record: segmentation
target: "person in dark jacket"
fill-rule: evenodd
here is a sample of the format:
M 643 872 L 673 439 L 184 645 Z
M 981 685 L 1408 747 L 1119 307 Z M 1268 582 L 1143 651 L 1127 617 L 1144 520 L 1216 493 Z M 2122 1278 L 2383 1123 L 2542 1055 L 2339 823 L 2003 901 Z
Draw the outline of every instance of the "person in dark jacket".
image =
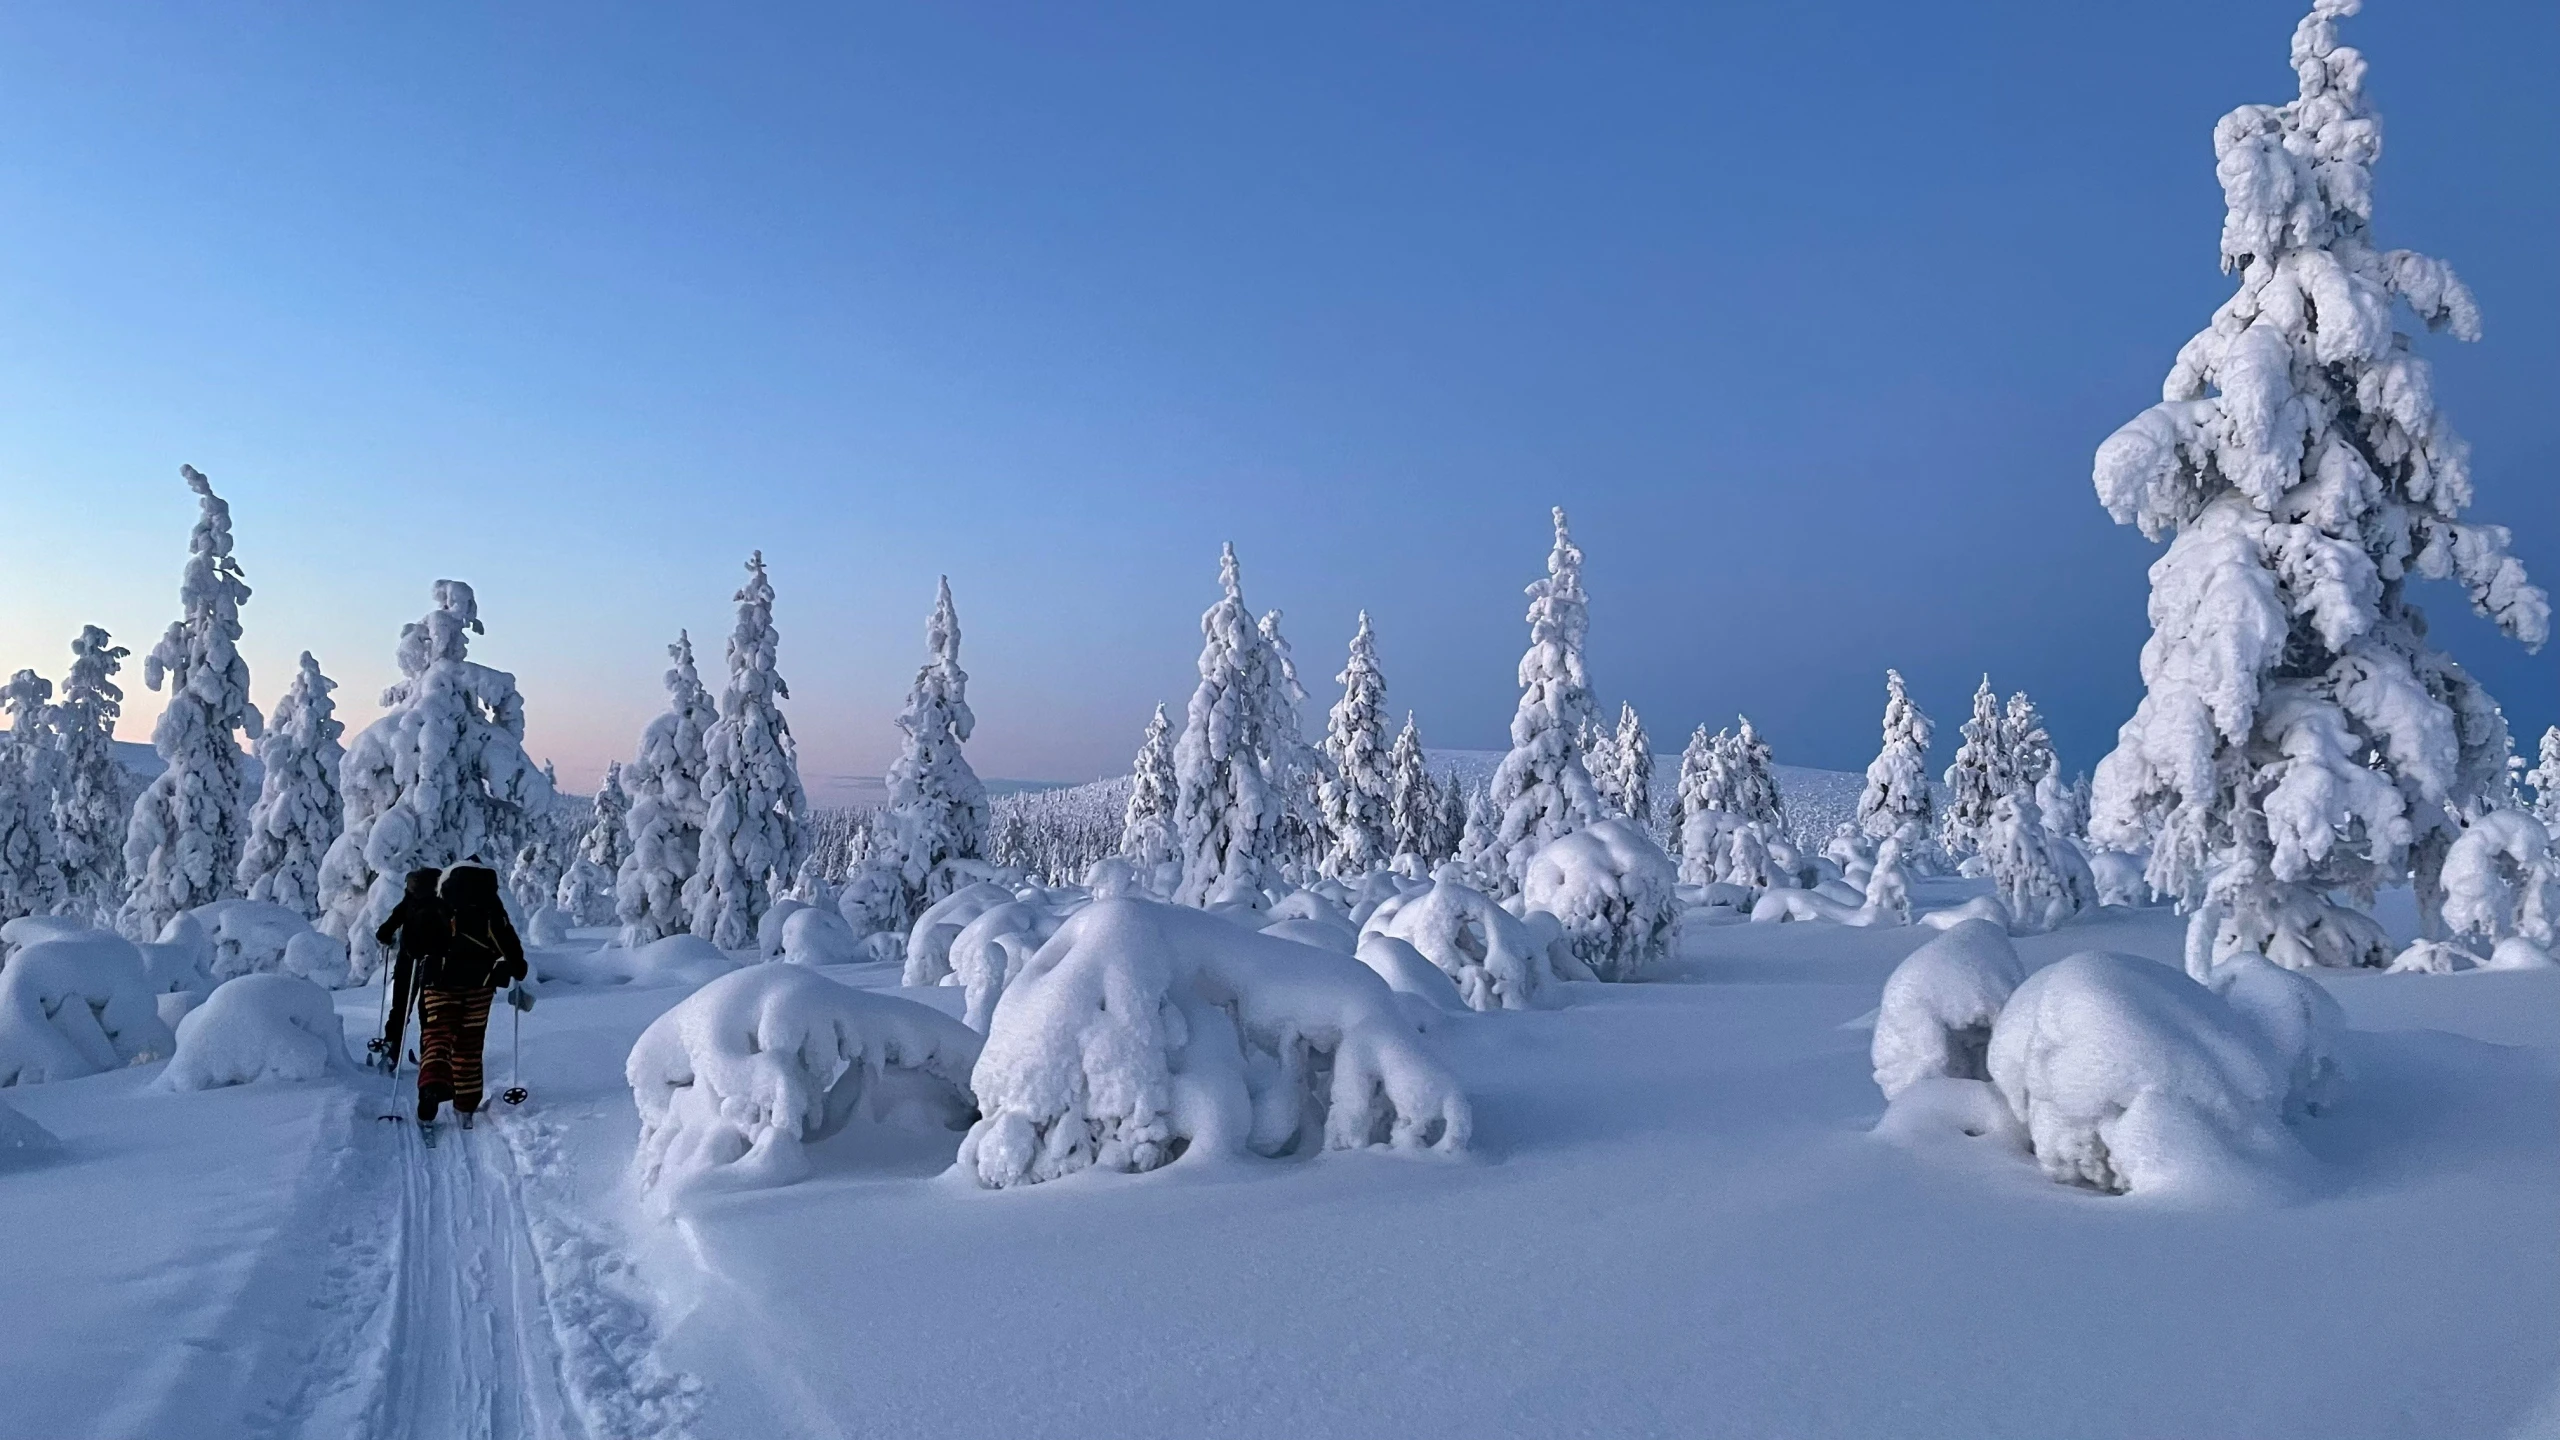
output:
M 421 868 L 407 874 L 402 898 L 376 932 L 377 944 L 388 948 L 398 939 L 385 1029 L 379 1043 L 383 1069 L 396 1071 L 409 1013 L 416 1000 L 418 972 L 428 956 L 441 954 L 450 936 L 450 920 L 438 895 L 439 871 Z
M 439 896 L 449 921 L 449 941 L 421 970 L 421 1060 L 418 1081 L 418 1117 L 422 1125 L 432 1125 L 442 1104 L 449 1100 L 468 1129 L 482 1099 L 482 1053 L 493 992 L 529 976 L 522 946 L 501 902 L 494 870 L 468 862 L 445 871 Z

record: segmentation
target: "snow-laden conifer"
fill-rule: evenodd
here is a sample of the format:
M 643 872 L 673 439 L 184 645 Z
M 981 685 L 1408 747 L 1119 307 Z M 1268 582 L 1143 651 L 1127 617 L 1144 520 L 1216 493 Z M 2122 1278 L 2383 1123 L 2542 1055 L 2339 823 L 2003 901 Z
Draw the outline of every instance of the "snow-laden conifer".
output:
M 615 917 L 615 881 L 629 848 L 628 816 L 631 803 L 623 782 L 623 766 L 619 761 L 610 763 L 595 796 L 592 820 L 578 841 L 575 855 L 561 878 L 554 904 L 570 923 L 587 927 L 611 923 Z
M 1651 791 L 1653 768 L 1649 737 L 1632 705 L 1623 702 L 1611 748 L 1613 786 L 1618 810 L 1643 830 L 1649 830 L 1652 823 Z
M 154 729 L 154 746 L 165 768 L 144 790 L 131 813 L 123 849 L 129 891 L 118 914 L 117 927 L 133 940 L 155 940 L 164 925 L 179 912 L 226 897 L 235 887 L 243 839 L 243 755 L 234 730 L 254 741 L 261 733 L 260 715 L 250 700 L 248 670 L 236 647 L 242 632 L 238 610 L 251 594 L 234 556 L 230 509 L 193 466 L 180 471 L 201 506 L 181 587 L 182 614 L 145 659 L 145 684 L 156 692 L 167 682 L 170 699 Z
M 2356 0 L 2317 0 L 2293 34 L 2294 100 L 2236 108 L 2216 126 L 2215 149 L 2226 205 L 2220 252 L 2239 289 L 2179 354 L 2156 404 L 2107 439 L 2095 456 L 2094 487 L 2112 517 L 2170 545 L 2150 571 L 2152 635 L 2141 656 L 2146 695 L 2096 773 L 2092 835 L 2100 845 L 2150 851 L 2148 879 L 2161 892 L 2211 913 L 2217 952 L 2253 947 L 2285 963 L 2382 963 L 2385 947 L 2367 919 L 2340 919 L 2330 897 L 2417 874 L 2423 923 L 2433 918 L 2433 873 L 2464 810 L 2498 785 L 2508 742 L 2499 708 L 2461 667 L 2433 645 L 2407 590 L 2414 579 L 2458 579 L 2476 610 L 2529 647 L 2546 639 L 2549 603 L 2510 552 L 2507 530 L 2461 519 L 2473 496 L 2467 449 L 2435 404 L 2430 368 L 2395 324 L 2395 304 L 2464 341 L 2478 336 L 2478 308 L 2448 264 L 2410 251 L 2377 249 L 2369 226 L 2381 128 L 2363 93 L 2367 60 L 2337 37 Z
M 628 845 L 615 881 L 619 945 L 631 950 L 690 929 L 682 889 L 699 864 L 705 806 L 702 784 L 707 765 L 706 735 L 718 716 L 715 702 L 701 683 L 688 633 L 680 631 L 678 641 L 667 648 L 672 664 L 664 675 L 669 707 L 645 726 L 635 760 L 622 772 L 632 804 L 626 822 Z
M 2532 789 L 2531 807 L 2534 814 L 2547 826 L 2560 825 L 2560 725 L 2546 729 L 2539 743 L 2538 762 L 2524 777 L 2524 783 Z
M 0 696 L 9 726 L 5 746 L 0 746 L 0 921 L 26 915 L 53 915 L 67 908 L 71 896 L 53 818 L 54 801 L 63 779 L 62 757 L 57 742 L 51 683 L 32 670 L 20 670 L 8 681 Z
M 1204 645 L 1197 664 L 1200 680 L 1187 708 L 1185 726 L 1175 749 L 1176 793 L 1174 824 L 1182 871 L 1176 901 L 1202 906 L 1223 895 L 1256 892 L 1278 878 L 1287 797 L 1274 780 L 1271 697 L 1284 692 L 1278 661 L 1242 598 L 1239 567 L 1231 544 L 1221 552 L 1221 597 L 1201 618 Z
M 2037 707 L 2023 691 L 2010 694 L 2001 718 L 2002 754 L 2009 786 L 2034 789 L 2056 770 L 2057 757 Z
M 1994 806 L 2009 793 L 2010 779 L 2000 701 L 1986 674 L 1974 692 L 1970 717 L 1959 726 L 1960 744 L 1943 778 L 1949 797 L 1940 817 L 1940 842 L 1950 855 L 1962 856 L 1980 850 L 1990 825 Z
M 252 808 L 237 882 L 246 898 L 280 905 L 309 920 L 321 914 L 319 878 L 322 864 L 343 826 L 343 800 L 340 787 L 344 724 L 334 717 L 333 681 L 324 676 L 315 658 L 306 650 L 299 657 L 297 675 L 271 716 L 256 751 L 263 771 L 259 796 Z
M 1282 800 L 1282 818 L 1277 853 L 1283 880 L 1305 880 L 1332 843 L 1323 812 L 1322 788 L 1330 776 L 1331 764 L 1324 751 L 1303 738 L 1302 713 L 1307 694 L 1297 674 L 1292 649 L 1281 629 L 1282 612 L 1276 609 L 1263 614 L 1257 627 L 1272 658 L 1271 689 L 1265 704 L 1270 742 L 1268 770 L 1274 787 Z
M 523 749 L 524 706 L 512 675 L 468 659 L 469 636 L 484 632 L 471 586 L 459 580 L 435 581 L 431 608 L 421 620 L 403 626 L 395 660 L 403 678 L 382 693 L 387 712 L 358 735 L 339 764 L 345 826 L 324 859 L 320 874 L 321 930 L 346 941 L 356 979 L 371 973 L 379 959 L 374 933 L 400 899 L 406 874 L 420 868 L 445 868 L 467 860 L 498 867 L 512 855 L 528 823 L 553 802 L 553 791 Z
M 58 741 L 63 757 L 61 785 L 54 797 L 52 818 L 69 892 L 68 914 L 98 924 L 111 919 L 125 892 L 123 846 L 137 790 L 114 750 L 113 732 L 120 716 L 123 693 L 114 680 L 128 651 L 111 643 L 108 631 L 88 625 L 72 644 L 74 659 L 57 706 Z
M 1436 797 L 1437 811 L 1430 848 L 1423 854 L 1433 868 L 1457 857 L 1462 846 L 1470 814 L 1470 788 L 1454 773 L 1430 779 L 1429 783 Z
M 1714 808 L 1714 793 L 1721 784 L 1721 752 L 1718 740 L 1701 724 L 1695 728 L 1684 749 L 1675 783 L 1675 814 L 1671 828 L 1670 849 L 1674 855 L 1684 854 L 1684 834 L 1691 817 Z
M 1579 730 L 1576 745 L 1603 810 L 1614 817 L 1626 814 L 1620 782 L 1614 732 L 1601 724 L 1596 713 L 1584 720 Z
M 1899 672 L 1889 668 L 1880 753 L 1867 769 L 1865 785 L 1855 815 L 1865 833 L 1880 838 L 1903 834 L 1906 852 L 1927 831 L 1935 808 L 1927 776 L 1926 760 L 1933 733 L 1932 723 L 1910 698 Z
M 1426 874 L 1433 860 L 1440 820 L 1441 798 L 1428 772 L 1416 722 L 1410 712 L 1392 747 L 1388 763 L 1389 777 L 1388 832 L 1392 857 L 1400 869 L 1419 877 Z
M 1785 823 L 1783 800 L 1775 782 L 1772 751 L 1747 716 L 1742 716 L 1728 746 L 1727 761 L 1730 811 L 1743 821 L 1768 827 L 1773 833 L 1783 832 Z
M 896 722 L 903 735 L 902 748 L 887 777 L 890 795 L 878 859 L 894 869 L 906 905 L 905 924 L 964 882 L 951 863 L 979 859 L 984 853 L 990 812 L 985 790 L 961 749 L 974 730 L 974 716 L 966 700 L 967 675 L 959 666 L 961 634 L 946 577 L 939 583 L 936 603 L 927 625 L 928 657 Z
M 1344 693 L 1330 711 L 1324 749 L 1330 764 L 1320 787 L 1323 825 L 1331 840 L 1320 865 L 1321 873 L 1331 878 L 1357 878 L 1395 858 L 1396 846 L 1391 834 L 1391 810 L 1395 791 L 1384 719 L 1385 685 L 1378 666 L 1370 620 L 1362 611 L 1344 671 L 1336 677 Z
M 1120 853 L 1131 861 L 1140 876 L 1151 883 L 1176 857 L 1174 814 L 1177 785 L 1174 761 L 1174 738 L 1165 704 L 1159 703 L 1153 712 L 1133 764 L 1131 793 L 1124 809 Z
M 1579 753 L 1581 731 L 1595 715 L 1581 652 L 1588 629 L 1587 599 L 1581 584 L 1582 553 L 1570 536 L 1564 509 L 1553 509 L 1554 540 L 1545 577 L 1527 587 L 1530 644 L 1517 670 L 1521 695 L 1511 727 L 1511 748 L 1492 776 L 1488 797 L 1499 823 L 1492 839 L 1495 872 L 1484 877 L 1500 896 L 1515 894 L 1537 849 L 1601 817 L 1605 814 Z
M 546 759 L 541 768 L 543 780 L 553 797 L 552 802 L 528 812 L 506 878 L 506 888 L 518 914 L 529 921 L 538 910 L 554 908 L 558 892 L 578 842 L 584 809 L 560 794 L 555 765 Z
M 706 734 L 705 815 L 699 862 L 686 888 L 692 932 L 727 950 L 749 947 L 772 900 L 791 883 L 806 852 L 807 803 L 790 730 L 777 705 L 790 694 L 777 668 L 778 635 L 772 623 L 773 591 L 759 549 L 746 564 L 748 580 L 736 594 L 737 620 L 727 648 L 729 677 L 719 702 L 719 716 Z M 947 653 L 952 699 L 958 703 L 951 741 L 951 757 L 965 776 L 966 762 L 958 759 L 958 741 L 966 737 L 970 717 L 960 696 L 966 680 L 957 667 L 958 633 L 946 580 L 941 588 L 934 620 L 949 629 Z M 967 775 L 979 805 L 978 838 L 983 842 L 984 791 Z

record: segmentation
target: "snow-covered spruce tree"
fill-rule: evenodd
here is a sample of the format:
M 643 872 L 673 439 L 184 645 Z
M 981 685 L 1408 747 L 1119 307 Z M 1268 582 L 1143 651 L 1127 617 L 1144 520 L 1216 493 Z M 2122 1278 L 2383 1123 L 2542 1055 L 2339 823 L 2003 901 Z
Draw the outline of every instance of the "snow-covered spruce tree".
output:
M 2078 841 L 2086 838 L 2089 781 L 2085 772 L 2065 783 L 2057 767 L 2048 770 L 2034 786 L 2032 792 L 2047 830 L 2052 836 Z
M 1257 626 L 1274 662 L 1270 674 L 1273 686 L 1265 707 L 1268 723 L 1271 781 L 1283 804 L 1278 854 L 1284 880 L 1306 879 L 1333 842 L 1325 822 L 1321 796 L 1332 766 L 1324 752 L 1304 739 L 1301 722 L 1302 709 L 1307 696 L 1296 672 L 1291 648 L 1280 628 L 1283 613 L 1276 609 L 1263 615 Z
M 527 814 L 504 884 L 519 916 L 529 919 L 540 909 L 553 906 L 578 841 L 581 816 L 566 797 L 560 795 L 556 769 L 547 759 L 541 767 L 544 783 L 554 797 L 552 802 Z
M 1491 872 L 1484 877 L 1500 897 L 1515 894 L 1537 849 L 1605 815 L 1579 751 L 1579 735 L 1594 713 L 1581 653 L 1588 626 L 1587 600 L 1581 584 L 1582 553 L 1571 539 L 1564 509 L 1553 509 L 1554 539 L 1546 577 L 1527 586 L 1530 644 L 1517 670 L 1521 696 L 1511 728 L 1512 747 L 1494 772 L 1487 794 L 1499 824 L 1491 839 Z
M 1971 716 L 1959 726 L 1961 742 L 1943 778 L 1950 794 L 1940 817 L 1940 843 L 1950 855 L 1959 856 L 1979 852 L 1989 828 L 1994 807 L 2009 792 L 2010 778 L 2000 700 L 1985 674 L 1973 696 Z
M 379 957 L 374 932 L 397 904 L 408 872 L 474 859 L 495 867 L 511 856 L 530 819 L 553 803 L 553 791 L 523 750 L 524 708 L 512 675 L 468 660 L 469 635 L 484 632 L 469 584 L 439 579 L 432 587 L 432 607 L 421 620 L 403 626 L 395 660 L 403 678 L 382 693 L 387 712 L 358 735 L 339 765 L 345 827 L 324 858 L 320 874 L 321 930 L 347 941 L 356 979 L 372 974 Z
M 776 667 L 778 636 L 771 621 L 774 595 L 759 549 L 746 564 L 749 579 L 735 595 L 738 619 L 727 649 L 729 678 L 719 703 L 719 716 L 706 735 L 705 822 L 698 865 L 686 888 L 692 932 L 727 950 L 752 946 L 771 901 L 791 884 L 807 848 L 807 807 L 792 734 L 776 703 L 790 694 Z M 959 633 L 946 579 L 940 588 L 932 629 L 949 637 L 936 647 L 938 669 L 955 709 L 947 712 L 950 756 L 977 802 L 976 844 L 983 846 L 985 794 L 958 754 L 972 721 L 962 696 L 966 677 L 957 667 Z
M 1768 826 L 1773 834 L 1784 832 L 1784 804 L 1775 780 L 1771 747 L 1759 736 L 1748 716 L 1738 717 L 1738 726 L 1727 751 L 1731 812 L 1744 821 Z
M 1720 786 L 1721 753 L 1719 741 L 1702 724 L 1697 726 L 1684 749 L 1675 784 L 1675 814 L 1671 828 L 1670 850 L 1675 855 L 1680 855 L 1684 844 L 1683 833 L 1690 818 L 1699 812 L 1716 808 L 1711 802 L 1711 792 Z
M 1388 762 L 1389 780 L 1388 833 L 1391 856 L 1401 870 L 1420 878 L 1434 859 L 1441 798 L 1428 772 L 1417 724 L 1410 712 L 1395 741 Z
M 901 929 L 962 883 L 951 862 L 978 860 L 984 853 L 990 811 L 985 789 L 963 755 L 962 746 L 974 729 L 974 716 L 966 700 L 967 677 L 958 660 L 961 636 L 946 577 L 939 584 L 936 605 L 926 627 L 929 655 L 896 722 L 904 737 L 900 754 L 888 772 L 889 803 L 883 815 L 886 828 L 878 858 L 894 870 L 905 901 Z
M 2560 725 L 2546 730 L 2540 741 L 2537 764 L 2524 776 L 2524 783 L 2532 788 L 2531 811 L 2547 826 L 2560 825 Z
M 1903 834 L 1906 852 L 1926 834 L 1934 812 L 1934 799 L 1927 780 L 1926 757 L 1934 733 L 1931 721 L 1910 699 L 1899 671 L 1887 670 L 1887 700 L 1882 723 L 1882 742 L 1879 754 L 1866 771 L 1866 782 L 1855 813 L 1863 832 L 1878 838 Z
M 61 785 L 54 797 L 52 818 L 70 897 L 66 913 L 94 924 L 110 920 L 125 892 L 123 845 L 135 798 L 135 786 L 115 753 L 113 737 L 124 694 L 113 680 L 129 651 L 110 642 L 108 631 L 88 625 L 71 645 L 74 659 L 56 710 L 59 746 L 63 757 Z
M 1176 788 L 1174 826 L 1182 869 L 1176 902 L 1197 907 L 1225 897 L 1245 899 L 1278 878 L 1280 841 L 1287 801 L 1273 774 L 1270 698 L 1283 690 L 1277 661 L 1241 596 L 1239 567 L 1231 544 L 1221 552 L 1221 597 L 1201 618 L 1204 646 L 1198 661 L 1200 681 L 1187 707 L 1185 726 L 1175 750 Z
M 343 824 L 343 801 L 340 785 L 344 724 L 334 717 L 333 681 L 324 676 L 315 658 L 306 650 L 299 657 L 297 675 L 272 715 L 256 750 L 263 771 L 259 796 L 249 814 L 247 839 L 238 874 L 239 888 L 250 899 L 281 905 L 314 920 L 321 914 L 319 878 L 322 865 Z
M 2147 693 L 2096 772 L 2092 836 L 2102 846 L 2150 849 L 2148 880 L 2214 930 L 2215 953 L 2254 948 L 2287 965 L 2384 963 L 2380 929 L 2330 898 L 2413 875 L 2425 931 L 2435 932 L 2436 873 L 2461 811 L 2498 785 L 2508 741 L 2499 707 L 2457 663 L 2434 647 L 2407 590 L 2413 578 L 2458 578 L 2478 612 L 2530 647 L 2547 638 L 2549 603 L 2509 551 L 2506 530 L 2461 521 L 2473 495 L 2466 448 L 2434 404 L 2430 370 L 2393 322 L 2400 301 L 2430 328 L 2476 338 L 2478 310 L 2448 264 L 2412 252 L 2376 250 L 2368 228 L 2381 129 L 2364 96 L 2365 57 L 2338 42 L 2337 25 L 2356 0 L 2317 0 L 2292 39 L 2297 98 L 2234 110 L 2217 125 L 2214 144 L 2227 207 L 2220 253 L 2239 290 L 2180 352 L 2158 403 L 2111 436 L 2097 451 L 2093 483 L 2109 514 L 2171 544 L 2150 570 L 2152 635 L 2141 656 Z
M 1384 728 L 1385 689 L 1368 616 L 1361 611 L 1345 670 L 1335 678 L 1344 688 L 1342 698 L 1330 709 L 1324 746 L 1330 769 L 1320 785 L 1323 823 L 1331 842 L 1320 863 L 1321 873 L 1330 878 L 1355 879 L 1390 861 L 1397 851 L 1391 835 L 1391 807 L 1395 789 Z
M 236 647 L 241 634 L 239 608 L 251 595 L 233 551 L 230 509 L 193 466 L 181 466 L 181 474 L 200 502 L 181 588 L 182 614 L 145 659 L 145 684 L 156 691 L 167 681 L 170 699 L 154 729 L 154 747 L 166 767 L 144 790 L 129 819 L 123 855 L 130 889 L 117 916 L 117 927 L 131 939 L 152 941 L 174 915 L 232 893 L 243 843 L 243 757 L 234 730 L 255 741 L 262 731 L 260 715 L 250 701 L 248 670 Z
M 1601 806 L 1609 815 L 1616 816 L 1625 814 L 1618 772 L 1618 760 L 1613 732 L 1601 725 L 1595 713 L 1584 721 L 1579 730 L 1576 744 Z
M 615 882 L 619 945 L 634 948 L 689 930 L 689 919 L 682 902 L 683 887 L 699 863 L 705 806 L 701 783 L 708 763 L 705 736 L 717 717 L 716 705 L 700 681 L 688 632 L 680 631 L 679 640 L 667 648 L 672 663 L 664 676 L 669 708 L 645 726 L 636 758 L 623 773 L 632 804 L 626 822 L 628 844 Z
M 1133 764 L 1131 793 L 1124 810 L 1120 851 L 1150 883 L 1175 857 L 1174 809 L 1177 786 L 1174 761 L 1174 740 L 1165 704 L 1159 703 L 1152 715 Z
M 1650 831 L 1652 820 L 1651 792 L 1653 765 L 1649 737 L 1631 704 L 1623 703 L 1612 743 L 1613 777 L 1619 810 L 1641 830 Z
M 622 763 L 611 762 L 595 797 L 593 818 L 578 843 L 575 855 L 560 880 L 554 904 L 571 925 L 592 926 L 610 923 L 614 920 L 615 880 L 629 847 L 628 820 L 630 801 L 623 782 Z
M 51 684 L 31 670 L 19 670 L 0 693 L 10 727 L 5 747 L 0 747 L 0 919 L 56 914 L 67 908 L 71 894 L 51 812 L 62 781 L 62 758 L 57 743 Z
M 1430 846 L 1423 854 L 1433 868 L 1457 857 L 1463 844 L 1470 816 L 1470 790 L 1458 775 L 1450 774 L 1429 781 L 1437 803 L 1436 821 L 1432 829 Z

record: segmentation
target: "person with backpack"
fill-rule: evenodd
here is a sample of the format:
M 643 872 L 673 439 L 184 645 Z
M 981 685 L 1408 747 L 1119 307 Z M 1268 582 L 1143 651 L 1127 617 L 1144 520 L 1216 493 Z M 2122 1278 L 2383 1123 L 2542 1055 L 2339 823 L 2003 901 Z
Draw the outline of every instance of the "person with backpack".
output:
M 425 965 L 420 976 L 421 1058 L 418 1080 L 418 1120 L 430 1136 L 441 1105 L 449 1101 L 468 1130 L 482 1100 L 482 1055 L 493 992 L 526 979 L 530 973 L 520 941 L 505 911 L 494 869 L 467 861 L 446 871 L 438 894 L 449 923 L 449 938 L 439 955 Z
M 419 868 L 407 874 L 402 898 L 376 932 L 377 945 L 390 948 L 397 936 L 397 949 L 389 989 L 384 1030 L 371 1048 L 377 1051 L 382 1069 L 393 1073 L 397 1068 L 409 1014 L 416 1001 L 418 973 L 430 955 L 441 955 L 450 935 L 450 920 L 438 895 L 439 871 Z

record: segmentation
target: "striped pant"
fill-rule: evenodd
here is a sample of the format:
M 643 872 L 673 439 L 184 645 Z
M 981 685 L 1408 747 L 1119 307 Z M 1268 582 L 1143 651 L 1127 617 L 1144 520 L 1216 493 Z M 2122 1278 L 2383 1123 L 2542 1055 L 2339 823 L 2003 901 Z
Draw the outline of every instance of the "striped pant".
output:
M 421 1056 L 418 1077 L 418 1119 L 423 1123 L 433 1121 L 441 1104 L 449 1100 L 459 1112 L 477 1112 L 482 1096 L 482 1053 L 493 992 L 485 988 L 462 990 L 427 988 L 421 991 Z

